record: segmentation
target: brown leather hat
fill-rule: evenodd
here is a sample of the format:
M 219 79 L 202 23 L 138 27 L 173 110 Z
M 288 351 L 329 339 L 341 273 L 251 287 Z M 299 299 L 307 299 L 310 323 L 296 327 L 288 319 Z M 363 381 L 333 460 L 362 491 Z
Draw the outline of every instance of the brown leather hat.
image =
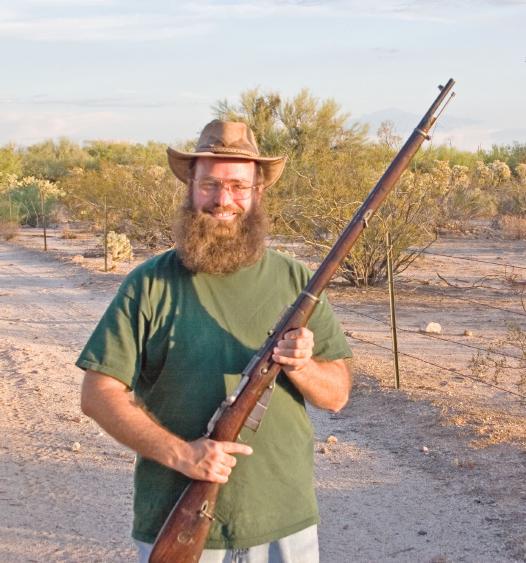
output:
M 199 138 L 195 152 L 190 153 L 176 150 L 171 148 L 167 149 L 169 165 L 175 176 L 184 183 L 188 183 L 189 166 L 192 160 L 199 157 L 218 158 L 232 158 L 255 161 L 261 164 L 264 178 L 263 187 L 267 188 L 276 183 L 283 171 L 287 157 L 260 157 L 255 137 L 251 129 L 244 122 L 227 122 L 219 120 L 214 120 L 205 126 Z

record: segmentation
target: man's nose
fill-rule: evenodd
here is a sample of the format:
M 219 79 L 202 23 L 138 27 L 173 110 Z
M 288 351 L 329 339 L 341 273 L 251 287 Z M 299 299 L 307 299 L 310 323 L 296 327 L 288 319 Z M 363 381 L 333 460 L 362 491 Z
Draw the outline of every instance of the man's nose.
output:
M 225 206 L 229 205 L 233 203 L 233 199 L 231 191 L 223 186 L 216 190 L 215 195 L 215 199 L 214 203 L 219 206 Z

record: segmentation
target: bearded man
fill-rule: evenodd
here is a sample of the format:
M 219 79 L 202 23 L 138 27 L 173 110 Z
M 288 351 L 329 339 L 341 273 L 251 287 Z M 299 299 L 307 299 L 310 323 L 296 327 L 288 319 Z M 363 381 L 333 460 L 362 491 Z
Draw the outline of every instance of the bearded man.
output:
M 201 562 L 227 561 L 309 563 L 318 561 L 317 523 L 319 519 L 313 484 L 313 432 L 305 408 L 305 399 L 316 407 L 337 411 L 347 403 L 351 378 L 343 359 L 350 356 L 348 345 L 324 295 L 307 327 L 288 332 L 274 350 L 273 360 L 282 366 L 266 413 L 257 432 L 244 427 L 237 442 L 217 442 L 204 437 L 207 423 L 222 400 L 237 387 L 243 370 L 281 314 L 306 285 L 310 274 L 301 263 L 265 247 L 266 221 L 262 206 L 262 193 L 279 179 L 285 164 L 285 157 L 260 157 L 253 133 L 245 124 L 215 120 L 204 128 L 194 153 L 168 150 L 169 165 L 176 176 L 188 185 L 188 197 L 176 221 L 176 248 L 150 259 L 128 275 L 76 362 L 86 372 L 82 390 L 81 409 L 117 440 L 136 451 L 133 537 L 139 549 L 139 561 L 146 561 L 158 531 L 190 479 L 222 483 L 215 516 Z

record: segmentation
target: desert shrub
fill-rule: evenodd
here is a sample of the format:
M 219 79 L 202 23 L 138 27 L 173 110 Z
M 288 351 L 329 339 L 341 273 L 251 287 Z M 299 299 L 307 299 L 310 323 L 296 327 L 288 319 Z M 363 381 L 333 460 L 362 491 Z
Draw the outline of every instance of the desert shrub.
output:
M 61 239 L 69 240 L 76 239 L 77 237 L 77 233 L 69 228 L 68 226 L 64 226 L 62 229 Z
M 53 222 L 59 212 L 58 202 L 63 193 L 61 189 L 55 184 L 44 179 L 28 176 L 14 179 L 9 192 L 12 205 L 16 206 L 19 223 L 31 226 L 43 226 L 43 212 L 47 222 Z
M 437 203 L 443 192 L 443 184 L 435 178 L 432 174 L 406 171 L 394 189 L 356 243 L 341 268 L 341 275 L 353 285 L 360 286 L 374 285 L 384 280 L 387 273 L 386 250 L 386 234 L 391 233 L 393 263 L 395 271 L 402 272 L 419 253 L 407 250 L 411 247 L 425 245 L 434 240 L 437 210 Z M 283 219 L 290 232 L 297 236 L 320 255 L 330 249 L 339 235 L 348 224 L 363 201 L 364 194 L 357 200 L 353 200 L 347 195 L 331 193 L 331 185 L 324 185 L 313 180 L 311 193 L 297 199 L 294 204 L 286 207 L 283 212 Z M 375 185 L 372 180 L 369 185 Z
M 174 216 L 186 192 L 186 187 L 175 179 L 167 167 L 155 165 L 142 166 L 120 165 L 109 162 L 103 162 L 98 169 L 86 170 L 74 169 L 60 183 L 66 194 L 65 199 L 73 220 L 92 221 L 100 230 L 107 219 L 108 228 L 126 233 L 129 237 L 151 246 L 160 244 L 169 245 L 173 243 L 172 227 Z
M 496 211 L 497 203 L 494 195 L 478 188 L 466 188 L 460 187 L 451 191 L 447 199 L 447 211 L 444 216 L 445 222 L 439 222 L 443 224 L 450 220 L 462 222 L 481 217 L 493 217 Z
M 13 143 L 0 147 L 0 177 L 4 177 L 8 175 L 20 176 L 22 171 L 22 160 L 21 151 L 17 149 Z
M 62 138 L 57 142 L 51 140 L 47 140 L 40 143 L 29 146 L 21 151 L 22 160 L 21 165 L 22 171 L 22 175 L 42 178 L 54 182 L 66 176 L 71 168 L 85 166 L 89 165 L 90 157 L 88 153 L 76 143 L 66 138 Z
M 526 216 L 526 186 L 517 182 L 511 182 L 501 187 L 498 192 L 498 212 L 505 215 L 509 215 Z
M 133 257 L 133 250 L 129 238 L 123 233 L 119 234 L 111 230 L 107 235 L 107 245 L 108 253 L 113 261 L 117 262 L 125 260 L 131 260 Z
M 16 237 L 17 233 L 18 233 L 19 227 L 18 223 L 12 221 L 0 219 L 0 237 L 4 240 L 10 240 Z
M 514 215 L 502 215 L 495 218 L 492 224 L 493 227 L 502 231 L 503 236 L 508 239 L 519 240 L 526 238 L 526 217 L 522 217 Z
M 496 384 L 505 384 L 511 387 L 516 387 L 516 390 L 523 394 L 526 392 L 526 332 L 520 324 L 510 322 L 507 326 L 506 335 L 502 338 L 492 341 L 485 352 L 479 352 L 473 355 L 469 363 L 469 367 L 473 375 L 480 379 L 487 379 Z M 499 354 L 503 350 L 508 350 L 515 358 L 504 357 Z
M 87 142 L 84 149 L 90 158 L 88 169 L 99 169 L 103 163 L 108 163 L 116 165 L 137 166 L 166 166 L 167 159 L 166 152 L 167 144 L 150 141 L 144 145 L 139 143 L 121 142 L 96 140 Z
M 511 171 L 509 167 L 506 163 L 499 160 L 495 160 L 489 164 L 489 169 L 491 170 L 493 183 L 494 186 L 499 186 L 507 182 L 511 179 Z
M 10 194 L 0 198 L 0 221 L 7 222 L 11 222 L 19 224 L 19 211 L 18 206 L 13 200 Z
M 518 181 L 521 185 L 526 185 L 526 163 L 521 163 L 516 166 L 515 171 Z
M 490 163 L 496 160 L 499 160 L 506 163 L 511 169 L 515 169 L 518 164 L 522 163 L 526 163 L 526 143 L 513 142 L 515 143 L 504 145 L 495 145 L 488 151 L 479 151 L 485 163 Z
M 493 174 L 491 168 L 484 163 L 484 162 L 480 160 L 476 162 L 474 169 L 472 173 L 472 184 L 476 187 L 482 189 L 491 187 L 493 183 Z

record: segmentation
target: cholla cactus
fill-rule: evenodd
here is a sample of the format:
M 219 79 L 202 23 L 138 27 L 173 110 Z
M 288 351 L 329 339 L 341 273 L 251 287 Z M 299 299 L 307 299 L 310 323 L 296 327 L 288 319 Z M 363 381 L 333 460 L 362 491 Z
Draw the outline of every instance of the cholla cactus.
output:
M 133 257 L 133 250 L 130 242 L 128 238 L 125 234 L 118 234 L 111 230 L 107 235 L 107 247 L 113 261 L 131 260 Z
M 17 181 L 17 187 L 33 186 L 37 188 L 44 197 L 50 196 L 59 197 L 64 196 L 64 191 L 56 184 L 44 179 L 38 178 L 32 176 L 28 176 L 22 178 Z
M 511 170 L 507 164 L 498 160 L 494 160 L 489 166 L 489 167 L 493 174 L 493 180 L 495 185 L 499 185 L 505 182 L 510 180 L 511 176 Z
M 466 166 L 460 165 L 456 165 L 452 167 L 451 176 L 451 180 L 452 184 L 456 187 L 462 188 L 466 188 L 469 186 L 470 182 L 469 168 Z
M 449 162 L 444 160 L 435 160 L 432 172 L 433 183 L 435 187 L 439 192 L 443 194 L 447 192 L 450 183 L 452 171 L 450 167 Z
M 475 177 L 477 185 L 482 188 L 486 187 L 490 187 L 493 183 L 493 175 L 492 171 L 485 163 L 481 161 L 477 161 L 475 169 Z
M 18 178 L 17 175 L 9 173 L 0 173 L 0 193 L 7 192 L 17 185 Z

